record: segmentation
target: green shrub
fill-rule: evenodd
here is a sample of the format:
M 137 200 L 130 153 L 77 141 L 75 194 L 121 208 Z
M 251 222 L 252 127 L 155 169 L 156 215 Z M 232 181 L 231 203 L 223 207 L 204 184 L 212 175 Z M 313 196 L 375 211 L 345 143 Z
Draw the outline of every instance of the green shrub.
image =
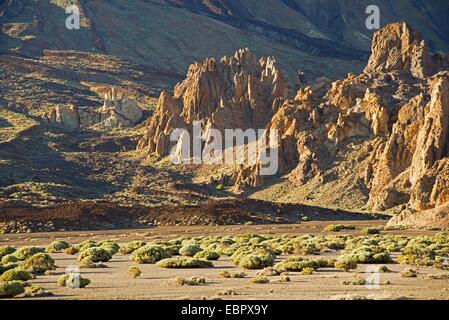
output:
M 42 274 L 49 270 L 54 270 L 56 269 L 55 262 L 48 254 L 42 253 L 38 253 L 28 258 L 23 262 L 21 263 L 21 267 L 28 271 L 32 273 L 38 274 Z
M 130 254 L 139 249 L 147 244 L 146 242 L 142 241 L 132 241 L 121 247 L 120 246 L 119 252 L 123 254 Z
M 336 232 L 338 232 L 342 230 L 354 230 L 355 228 L 356 227 L 352 225 L 336 224 L 338 225 L 332 224 L 325 227 L 325 231 Z
M 213 267 L 213 266 L 212 262 L 205 260 L 198 259 L 192 258 L 180 257 L 177 257 L 173 258 L 169 258 L 161 260 L 157 263 L 158 266 L 164 268 L 208 268 Z
M 171 256 L 175 255 L 179 255 L 180 254 L 179 251 L 182 246 L 180 245 L 165 245 L 164 247 Z
M 46 249 L 38 247 L 27 246 L 25 247 L 20 248 L 14 252 L 14 254 L 17 258 L 18 260 L 23 261 L 32 256 L 38 253 L 44 253 Z
M 257 276 L 251 279 L 250 280 L 251 283 L 258 284 L 268 284 L 270 281 L 267 277 L 263 276 Z
M 351 270 L 353 270 L 357 269 L 357 262 L 353 260 L 349 257 L 345 256 L 340 256 L 338 260 L 335 263 L 335 268 L 343 270 L 347 272 Z
M 359 232 L 362 234 L 366 235 L 370 235 L 379 234 L 381 232 L 381 228 L 375 227 L 367 227 L 363 229 Z
M 312 275 L 314 273 L 315 269 L 307 267 L 305 269 L 304 267 L 301 271 L 301 274 L 304 275 Z
M 392 261 L 392 260 L 388 252 L 384 249 L 378 246 L 374 245 L 363 245 L 356 248 L 351 251 L 346 255 L 351 259 L 358 263 L 370 263 L 374 264 L 379 263 L 388 263 Z
M 98 247 L 101 248 L 105 249 L 111 256 L 115 254 L 119 251 L 120 247 L 116 242 L 109 240 L 105 240 L 97 243 Z
M 239 265 L 241 268 L 248 269 L 262 269 L 274 265 L 275 259 L 274 255 L 269 254 L 263 255 L 251 254 L 243 257 L 240 261 Z
M 21 294 L 25 292 L 24 286 L 23 286 L 22 282 L 18 281 L 13 281 L 11 282 L 4 282 L 0 283 L 0 298 L 11 298 Z
M 196 254 L 195 254 L 194 258 L 198 259 L 213 260 L 217 260 L 220 258 L 220 254 L 214 251 L 204 250 L 205 251 L 201 251 Z
M 91 282 L 88 278 L 83 278 L 80 274 L 76 273 L 67 273 L 69 274 L 65 274 L 60 277 L 58 282 L 60 286 L 64 287 L 73 288 L 83 288 L 89 285 Z
M 101 262 L 106 262 L 112 259 L 112 257 L 110 253 L 106 250 L 102 248 L 98 247 L 92 247 L 80 252 L 78 259 L 80 261 L 90 262 L 94 263 Z
M 183 245 L 182 246 L 179 250 L 179 254 L 183 256 L 193 257 L 194 256 L 198 253 L 202 251 L 202 250 L 199 244 L 197 243 L 187 243 Z
M 141 273 L 141 271 L 138 267 L 134 266 L 131 266 L 128 270 L 128 274 L 133 278 L 135 279 L 139 277 L 140 277 Z
M 53 242 L 47 246 L 46 251 L 48 253 L 54 253 L 61 252 L 66 249 L 70 247 L 70 246 L 67 242 L 59 240 Z
M 336 259 L 332 258 L 320 258 L 315 260 L 319 265 L 320 268 L 333 268 L 335 265 Z
M 291 257 L 286 260 L 282 262 L 278 263 L 274 266 L 275 269 L 281 272 L 282 271 L 301 272 L 302 270 L 306 268 L 310 268 L 316 270 L 320 268 L 320 265 L 318 261 L 311 260 L 302 258 L 303 257 Z
M 18 261 L 17 257 L 12 254 L 8 254 L 8 255 L 3 256 L 3 258 L 1 258 L 1 263 L 5 265 L 11 263 L 19 262 Z
M 14 247 L 10 246 L 0 246 L 0 259 L 7 255 L 13 254 L 16 250 Z
M 152 264 L 166 258 L 169 258 L 170 256 L 169 252 L 162 246 L 158 245 L 154 245 L 148 244 L 138 249 L 132 253 L 131 258 L 132 260 L 141 264 Z
M 299 254 L 310 255 L 319 253 L 321 251 L 317 248 L 316 244 L 305 241 L 300 241 L 302 242 L 295 242 L 293 245 L 293 249 L 295 254 Z
M 380 265 L 379 267 L 378 265 L 377 271 L 380 273 L 388 273 L 393 272 L 385 265 Z
M 250 269 L 262 269 L 273 265 L 276 257 L 272 250 L 260 245 L 253 245 L 246 247 L 242 246 L 235 251 L 231 257 L 234 264 L 238 265 L 243 268 Z
M 25 287 L 25 297 L 46 297 L 54 295 L 52 294 L 54 293 L 48 292 L 42 287 L 40 286 L 36 286 L 32 285 L 34 286 Z
M 97 247 L 98 246 L 96 241 L 92 240 L 86 240 L 75 246 L 75 249 L 79 252 L 81 252 L 85 250 L 93 247 Z
M 18 264 L 16 263 L 10 263 L 6 265 L 4 265 L 0 264 L 0 275 L 1 275 L 5 272 L 9 270 L 14 269 L 18 267 Z
M 0 281 L 6 282 L 11 281 L 27 281 L 31 279 L 32 279 L 32 277 L 30 273 L 24 270 L 18 269 L 12 269 L 3 273 L 0 277 Z
M 442 234 L 438 234 L 432 237 L 422 236 L 413 239 L 409 241 L 398 258 L 398 260 L 401 264 L 405 264 L 419 266 L 434 266 L 441 269 L 448 269 L 449 265 L 446 262 L 449 256 L 449 236 Z

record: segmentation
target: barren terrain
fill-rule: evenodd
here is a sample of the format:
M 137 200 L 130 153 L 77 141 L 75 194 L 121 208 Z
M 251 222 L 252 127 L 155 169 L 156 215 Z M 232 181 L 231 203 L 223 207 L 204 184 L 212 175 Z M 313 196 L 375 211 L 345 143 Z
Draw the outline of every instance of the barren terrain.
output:
M 355 272 L 344 272 L 329 268 L 320 269 L 312 275 L 302 275 L 298 272 L 290 272 L 291 283 L 253 284 L 249 281 L 259 270 L 244 270 L 234 266 L 229 257 L 222 256 L 218 261 L 214 261 L 214 267 L 206 269 L 163 269 L 153 264 L 137 265 L 142 271 L 141 277 L 133 280 L 128 274 L 128 268 L 135 264 L 129 259 L 129 255 L 116 254 L 111 261 L 106 263 L 107 269 L 81 269 L 81 275 L 90 279 L 93 283 L 84 289 L 71 289 L 59 287 L 57 282 L 60 275 L 64 273 L 67 266 L 79 265 L 76 257 L 61 253 L 51 254 L 58 267 L 54 275 L 39 276 L 30 283 L 39 285 L 52 292 L 55 296 L 34 299 L 167 299 L 209 299 L 218 297 L 222 299 L 321 299 L 449 299 L 449 288 L 447 280 L 429 280 L 426 276 L 444 273 L 431 267 L 418 267 L 419 274 L 418 278 L 404 278 L 398 273 L 406 267 L 399 264 L 388 264 L 388 268 L 394 272 L 382 274 L 380 289 L 370 289 L 365 285 L 342 285 L 342 281 L 366 277 L 366 265 L 360 265 Z M 120 244 L 135 240 L 153 241 L 163 239 L 171 239 L 186 235 L 191 237 L 200 236 L 234 235 L 248 233 L 268 233 L 274 235 L 288 234 L 292 235 L 317 234 L 331 234 L 323 230 L 327 222 L 307 222 L 302 224 L 251 226 L 222 226 L 160 227 L 132 230 L 99 231 L 83 233 L 75 232 L 63 232 L 10 235 L 0 235 L 0 245 L 45 245 L 57 239 L 63 239 L 71 243 L 79 243 L 86 240 L 116 239 Z M 185 277 L 196 276 L 206 277 L 206 285 L 192 286 L 167 285 L 166 281 L 179 276 Z M 356 225 L 356 231 L 348 230 L 345 234 L 358 235 L 361 228 L 383 224 L 378 221 L 344 221 Z M 218 272 L 223 271 L 243 271 L 248 275 L 241 279 L 223 279 L 218 277 Z M 430 235 L 436 233 L 431 231 L 403 230 L 383 231 L 383 233 L 413 236 L 424 234 Z M 285 260 L 290 255 L 281 255 L 276 261 Z M 326 253 L 323 257 L 335 257 L 337 253 Z M 233 292 L 237 295 L 222 295 L 226 293 Z M 269 277 L 275 280 L 280 277 Z M 391 284 L 383 284 L 388 280 Z

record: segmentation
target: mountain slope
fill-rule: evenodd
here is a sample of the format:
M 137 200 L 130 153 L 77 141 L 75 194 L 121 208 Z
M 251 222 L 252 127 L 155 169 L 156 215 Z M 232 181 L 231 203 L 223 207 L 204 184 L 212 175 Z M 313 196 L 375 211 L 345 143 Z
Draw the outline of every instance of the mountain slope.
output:
M 333 78 L 343 77 L 348 71 L 359 72 L 368 57 L 372 32 L 365 28 L 365 7 L 370 4 L 377 4 L 381 9 L 382 24 L 394 21 L 406 21 L 421 31 L 434 51 L 448 51 L 448 27 L 445 19 L 449 13 L 449 7 L 444 0 L 357 1 L 343 0 L 339 1 L 323 0 L 266 0 L 262 2 L 255 0 L 174 0 L 91 1 L 77 0 L 83 16 L 81 31 L 65 30 L 65 8 L 70 1 L 62 0 L 33 1 L 28 0 L 1 0 L 0 5 L 1 40 L 3 52 L 39 56 L 43 49 L 62 50 L 75 50 L 108 54 L 141 65 L 152 66 L 153 72 L 172 75 L 163 85 L 171 86 L 181 78 L 191 61 L 209 56 L 219 57 L 230 54 L 240 48 L 249 47 L 259 56 L 275 55 L 281 64 L 289 67 L 287 72 L 291 82 L 295 83 L 297 69 L 304 69 L 311 79 L 323 75 Z

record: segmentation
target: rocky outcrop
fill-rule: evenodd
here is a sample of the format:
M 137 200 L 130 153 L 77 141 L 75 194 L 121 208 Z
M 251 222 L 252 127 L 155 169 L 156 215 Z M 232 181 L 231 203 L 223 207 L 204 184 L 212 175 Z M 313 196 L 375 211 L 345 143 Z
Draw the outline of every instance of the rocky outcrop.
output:
M 395 23 L 387 26 L 380 31 L 374 34 L 372 49 L 373 51 L 365 71 L 366 73 L 377 72 L 401 72 L 408 73 L 415 77 L 422 78 L 433 75 L 439 69 L 448 68 L 448 58 L 441 57 L 440 55 L 431 55 L 430 51 L 420 33 L 413 29 L 405 23 Z
M 91 108 L 79 108 L 73 105 L 60 105 L 43 116 L 44 121 L 52 126 L 69 131 L 75 131 L 81 129 L 95 126 L 101 128 L 109 128 L 131 127 L 138 123 L 143 118 L 143 111 L 134 100 L 131 100 L 124 96 L 118 99 L 116 87 L 113 87 L 110 92 L 106 93 L 103 107 L 97 109 Z
M 248 49 L 237 51 L 232 57 L 225 57 L 218 61 L 212 58 L 208 58 L 202 63 L 196 62 L 190 66 L 186 79 L 175 87 L 173 97 L 166 92 L 161 93 L 155 114 L 149 124 L 147 132 L 138 145 L 138 149 L 145 149 L 148 154 L 154 154 L 158 156 L 167 156 L 173 146 L 170 142 L 170 135 L 174 129 L 184 129 L 191 130 L 194 121 L 203 121 L 204 132 L 210 129 L 216 129 L 223 133 L 225 129 L 240 129 L 245 130 L 249 128 L 264 129 L 287 96 L 288 92 L 287 82 L 274 59 L 270 57 L 257 60 L 253 53 Z M 209 141 L 205 141 L 206 146 Z
M 445 217 L 438 208 L 449 205 L 449 74 L 445 58 L 431 54 L 421 35 L 404 23 L 394 23 L 376 33 L 373 40 L 372 55 L 364 72 L 358 75 L 349 74 L 345 79 L 333 82 L 321 80 L 312 85 L 300 88 L 293 98 L 287 98 L 285 81 L 271 59 L 257 63 L 248 51 L 240 51 L 231 59 L 224 58 L 219 64 L 209 59 L 202 64 L 193 65 L 186 80 L 177 86 L 173 97 L 163 92 L 159 101 L 158 109 L 140 146 L 160 156 L 166 155 L 169 147 L 168 135 L 175 127 L 188 128 L 194 120 L 203 120 L 208 126 L 222 130 L 226 128 L 259 128 L 264 125 L 268 130 L 277 129 L 279 140 L 269 142 L 279 150 L 279 176 L 287 175 L 291 185 L 296 186 L 298 202 L 319 198 L 325 205 L 330 198 L 329 206 L 359 201 L 352 208 L 380 211 L 402 212 L 397 221 L 404 222 L 412 216 L 414 222 L 419 221 L 419 212 L 425 211 L 433 217 Z M 223 173 L 212 181 L 233 187 L 234 192 L 251 186 L 263 186 L 265 181 L 259 176 L 260 165 L 240 167 L 231 172 Z

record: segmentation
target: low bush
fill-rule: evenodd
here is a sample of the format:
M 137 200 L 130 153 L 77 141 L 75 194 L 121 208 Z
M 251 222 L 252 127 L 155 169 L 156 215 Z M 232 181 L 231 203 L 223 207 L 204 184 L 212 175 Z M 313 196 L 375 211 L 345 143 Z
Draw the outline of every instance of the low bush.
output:
M 1 259 L 1 263 L 5 265 L 10 263 L 14 263 L 19 261 L 18 260 L 17 257 L 12 254 L 10 254 L 3 256 Z
M 0 285 L 0 298 L 11 298 L 24 293 L 25 291 L 23 284 L 19 281 L 13 281 L 11 282 L 1 282 Z
M 90 262 L 94 263 L 101 262 L 106 262 L 112 259 L 112 256 L 106 249 L 98 247 L 92 247 L 82 251 L 78 257 L 78 261 Z
M 251 283 L 258 284 L 268 284 L 270 281 L 267 277 L 263 276 L 257 276 L 251 279 L 250 280 Z
M 173 258 L 168 258 L 161 260 L 157 263 L 158 266 L 164 268 L 208 268 L 213 267 L 213 266 L 212 262 L 205 260 L 198 259 L 192 258 L 180 257 L 177 257 Z
M 56 269 L 55 262 L 48 254 L 44 253 L 38 253 L 28 258 L 23 262 L 22 262 L 20 266 L 24 269 L 32 273 L 38 274 L 42 274 L 49 270 L 54 270 Z
M 61 276 L 58 281 L 59 285 L 63 287 L 74 288 L 72 289 L 79 288 L 83 288 L 89 285 L 91 282 L 88 278 L 84 278 L 78 273 L 69 273 Z
M 28 272 L 24 270 L 18 269 L 12 269 L 3 273 L 0 277 L 0 281 L 4 282 L 15 281 L 27 281 L 32 279 L 32 275 Z
M 378 265 L 377 272 L 382 273 L 388 273 L 393 272 L 385 265 L 380 265 L 379 267 Z
M 1 275 L 5 272 L 9 270 L 14 269 L 18 267 L 18 264 L 16 263 L 11 263 L 4 265 L 0 264 L 0 275 Z
M 70 246 L 67 242 L 59 240 L 53 242 L 46 247 L 46 252 L 49 253 L 54 253 L 61 252 L 66 249 L 70 247 Z
M 262 269 L 274 265 L 276 256 L 273 251 L 261 245 L 254 245 L 250 246 L 243 246 L 237 249 L 233 254 L 231 258 L 234 264 L 238 265 L 243 268 L 248 269 Z
M 213 260 L 217 260 L 220 258 L 220 254 L 214 251 L 205 250 L 199 252 L 194 255 L 194 258 L 198 259 Z
M 128 270 L 128 274 L 133 278 L 135 279 L 140 277 L 141 275 L 141 271 L 138 267 L 134 266 L 131 266 Z
M 122 254 L 130 254 L 139 249 L 147 244 L 146 242 L 142 241 L 132 241 L 121 247 L 120 246 L 119 252 Z
M 111 256 L 116 254 L 119 251 L 120 247 L 117 243 L 111 240 L 105 240 L 97 243 L 98 247 L 101 248 L 105 249 Z
M 32 285 L 34 286 L 25 287 L 25 297 L 44 297 L 53 296 L 53 293 L 49 292 L 48 292 L 43 288 L 44 287 Z
M 361 230 L 360 233 L 366 235 L 372 235 L 381 233 L 382 229 L 377 227 L 366 227 Z
M 332 224 L 325 227 L 325 231 L 336 232 L 338 232 L 342 230 L 354 230 L 355 228 L 356 227 L 352 225 L 336 224 L 338 225 Z
M 315 271 L 315 269 L 307 267 L 305 268 L 303 268 L 300 273 L 303 275 L 312 275 Z
M 171 244 L 173 245 L 165 245 L 164 247 L 171 256 L 178 255 L 180 255 L 179 251 L 182 246 L 180 245 L 175 245 Z
M 345 256 L 340 256 L 338 260 L 335 263 L 335 268 L 343 270 L 347 272 L 351 270 L 353 270 L 357 269 L 357 262 L 353 260 L 349 257 Z
M 315 260 L 319 265 L 320 268 L 333 268 L 335 265 L 336 259 L 332 258 L 320 258 Z
M 274 266 L 275 269 L 281 272 L 283 271 L 300 272 L 304 269 L 308 268 L 316 270 L 320 268 L 320 266 L 319 262 L 313 260 L 305 259 L 301 257 L 291 257 L 286 260 L 282 262 L 278 263 Z
M 96 247 L 98 246 L 96 241 L 92 240 L 86 240 L 75 246 L 75 249 L 79 252 L 81 252 L 89 248 Z
M 182 246 L 179 250 L 179 254 L 183 256 L 193 257 L 194 256 L 198 253 L 202 251 L 202 250 L 199 244 L 197 243 L 188 242 L 188 243 L 182 245 Z
M 44 253 L 45 251 L 45 249 L 44 248 L 29 246 L 24 247 L 20 248 L 14 252 L 14 254 L 18 260 L 23 261 L 32 256 L 38 253 Z
M 426 236 L 420 236 L 409 241 L 398 258 L 398 260 L 401 264 L 405 264 L 419 266 L 433 266 L 437 268 L 449 270 L 449 235 L 441 233 L 432 237 Z
M 7 255 L 13 254 L 16 250 L 14 247 L 10 246 L 0 246 L 0 259 Z
M 270 254 L 264 255 L 251 254 L 243 257 L 240 261 L 239 265 L 241 268 L 248 269 L 262 269 L 273 265 L 275 261 L 275 260 L 274 256 Z
M 371 264 L 386 263 L 390 263 L 392 260 L 390 254 L 385 249 L 380 247 L 376 245 L 363 245 L 356 248 L 346 254 L 347 258 L 353 260 L 357 263 L 363 263 L 361 264 L 367 263 Z
M 149 244 L 142 247 L 134 251 L 131 256 L 131 260 L 141 264 L 152 264 L 157 262 L 163 259 L 169 258 L 171 256 L 167 250 L 163 246 L 159 245 L 153 245 Z

